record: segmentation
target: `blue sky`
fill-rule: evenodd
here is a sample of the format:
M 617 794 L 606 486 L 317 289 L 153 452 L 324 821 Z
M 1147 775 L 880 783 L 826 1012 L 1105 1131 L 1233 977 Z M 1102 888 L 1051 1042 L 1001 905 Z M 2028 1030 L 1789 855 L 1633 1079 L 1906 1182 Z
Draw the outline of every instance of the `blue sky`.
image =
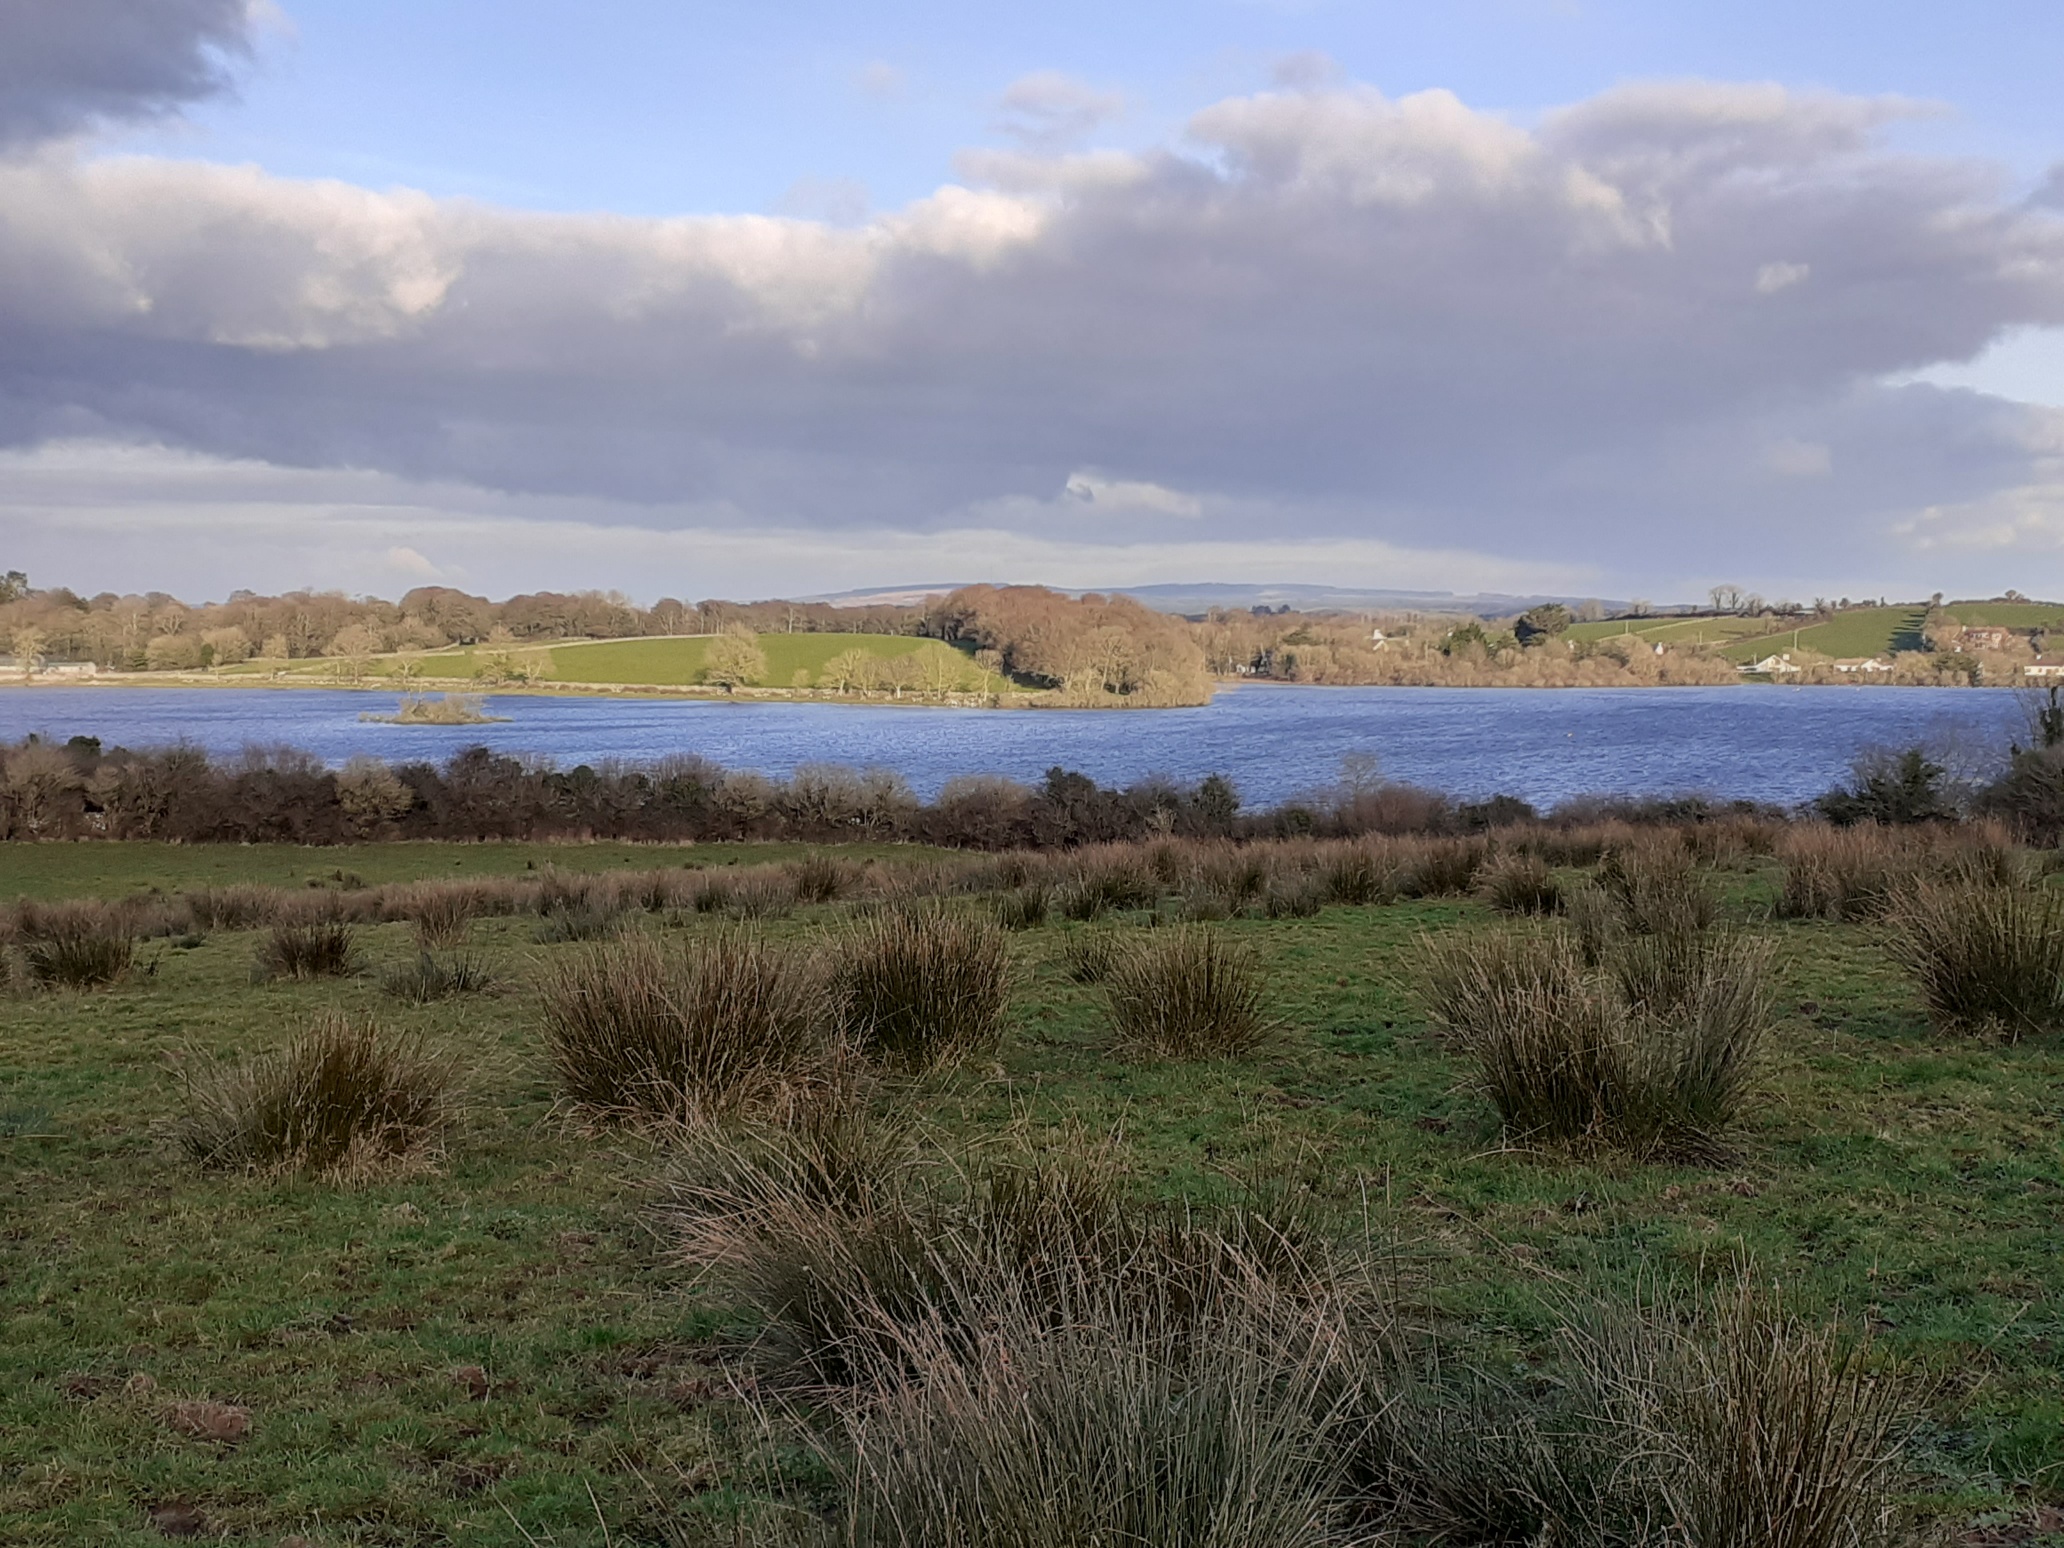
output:
M 962 148 L 999 139 L 997 98 L 1031 71 L 1058 70 L 1127 99 L 1104 141 L 1142 146 L 1166 139 L 1209 102 L 1266 84 L 1286 59 L 1323 53 L 1343 75 L 1396 96 L 1435 87 L 1522 122 L 1625 80 L 1693 76 L 1932 99 L 1945 113 L 1901 132 L 1915 148 L 1984 154 L 2033 180 L 2064 153 L 2064 21 L 2052 0 L 1967 0 L 1955 5 L 1874 0 L 1207 0 L 976 6 L 932 3 L 710 5 L 628 0 L 286 0 L 237 96 L 199 106 L 182 125 L 132 141 L 159 153 L 254 161 L 279 174 L 408 186 L 533 208 L 659 215 L 781 209 L 797 184 L 852 183 L 883 207 L 901 205 L 950 179 Z
M 430 579 L 486 591 L 585 586 L 694 598 L 978 578 L 1081 586 L 1238 579 L 1676 599 L 1725 581 L 1778 596 L 2064 591 L 2064 20 L 2053 0 L 1915 4 L 1519 0 L 693 6 L 648 0 L 73 0 L 0 13 L 0 558 L 86 590 L 323 586 L 387 593 Z

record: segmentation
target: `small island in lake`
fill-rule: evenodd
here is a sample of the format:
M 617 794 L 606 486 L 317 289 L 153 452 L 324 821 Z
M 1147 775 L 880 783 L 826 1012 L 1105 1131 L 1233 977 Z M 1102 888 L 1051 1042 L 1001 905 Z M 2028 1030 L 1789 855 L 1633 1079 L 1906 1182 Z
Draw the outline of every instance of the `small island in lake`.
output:
M 361 714 L 360 721 L 402 725 L 431 725 L 446 726 L 506 723 L 510 717 L 487 714 L 481 696 L 458 693 L 436 694 L 404 693 L 396 711 L 393 715 Z

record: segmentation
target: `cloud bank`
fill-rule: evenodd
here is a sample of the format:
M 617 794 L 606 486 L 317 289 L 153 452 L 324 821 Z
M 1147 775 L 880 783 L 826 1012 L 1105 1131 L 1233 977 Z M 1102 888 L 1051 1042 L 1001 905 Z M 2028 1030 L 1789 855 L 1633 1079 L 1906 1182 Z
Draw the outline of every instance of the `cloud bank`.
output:
M 1438 91 L 1398 99 L 1315 76 L 1316 85 L 1226 99 L 1194 117 L 1182 142 L 1148 152 L 1064 152 L 1039 140 L 965 157 L 963 182 L 854 226 L 798 218 L 546 216 L 192 162 L 91 157 L 49 146 L 0 162 L 0 446 L 135 442 L 241 464 L 376 474 L 439 500 L 468 489 L 505 524 L 535 521 L 797 543 L 798 589 L 837 581 L 809 571 L 812 540 L 841 551 L 869 534 L 1005 533 L 998 558 L 1046 543 L 1109 548 L 1114 574 L 1165 542 L 1164 579 L 1288 543 L 1359 555 L 1368 572 L 1303 576 L 1382 585 L 1415 554 L 1476 555 L 1514 575 L 1589 574 L 1600 591 L 1661 593 L 1719 575 L 1759 585 L 2021 584 L 1999 567 L 2020 553 L 2062 587 L 2058 411 L 1888 378 L 1974 355 L 2008 328 L 2064 324 L 2064 219 L 2051 201 L 2013 199 L 1990 166 L 1894 153 L 1880 135 L 1914 104 L 1694 81 L 1621 87 L 1522 129 Z M 13 500 L 14 520 L 56 534 L 65 505 L 47 493 Z M 1989 535 L 1959 542 L 1960 511 Z

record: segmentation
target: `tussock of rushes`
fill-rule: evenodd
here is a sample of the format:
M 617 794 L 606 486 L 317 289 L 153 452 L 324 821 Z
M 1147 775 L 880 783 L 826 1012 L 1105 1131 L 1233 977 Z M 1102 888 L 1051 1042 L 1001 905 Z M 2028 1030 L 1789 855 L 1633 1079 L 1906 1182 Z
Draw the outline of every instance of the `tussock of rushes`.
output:
M 762 1100 L 821 1061 L 826 1044 L 822 987 L 807 962 L 746 932 L 725 932 L 679 944 L 664 944 L 644 935 L 590 948 L 549 966 L 540 985 L 549 1057 L 562 1092 L 585 1108 L 615 1116 L 675 1117 Z
M 1908 893 L 1894 916 L 1893 951 L 1917 983 L 1932 1019 L 1946 1031 L 2017 1039 L 2064 1029 L 2064 895 L 2044 890 L 1965 884 L 1923 885 Z
M 1065 938 L 1062 953 L 1064 967 L 1072 981 L 1085 984 L 1100 984 L 1107 978 L 1116 962 L 1122 945 L 1122 939 L 1117 931 L 1107 926 L 1070 932 Z
M 1496 855 L 1479 874 L 1479 888 L 1490 906 L 1501 913 L 1529 915 L 1555 914 L 1562 905 L 1561 890 L 1548 865 L 1537 856 L 1508 851 Z
M 572 900 L 559 903 L 542 912 L 532 936 L 539 944 L 561 944 L 607 940 L 622 934 L 628 923 L 624 910 L 613 901 Z
M 1102 982 L 1121 1047 L 1138 1054 L 1197 1059 L 1235 1057 L 1251 1051 L 1268 1037 L 1270 1028 L 1263 1011 L 1263 977 L 1253 953 L 1206 927 L 1185 925 L 1144 933 L 1121 949 Z
M 831 982 L 840 1024 L 856 1049 L 872 1058 L 913 1070 L 936 1069 L 993 1045 L 1001 1032 L 1013 978 L 1009 945 L 1002 929 L 991 917 L 937 907 L 900 906 L 857 921 L 833 947 Z
M 1722 1133 L 1737 1120 L 1750 1092 L 1768 1019 L 1767 952 L 1733 935 L 1659 937 L 1624 944 L 1603 970 L 1588 971 L 1574 943 L 1563 934 L 1513 932 L 1433 941 L 1429 945 L 1429 1009 L 1476 1063 L 1480 1083 L 1513 1141 L 1697 1158 L 1715 1153 Z
M 1032 883 L 1014 887 L 999 894 L 993 901 L 994 916 L 1004 930 L 1017 931 L 1037 928 L 1046 922 L 1049 909 L 1049 893 L 1042 884 Z
M 347 976 L 356 972 L 359 965 L 355 934 L 351 926 L 335 920 L 319 920 L 302 924 L 275 925 L 258 949 L 253 968 L 254 981 L 263 982 L 282 978 L 300 980 Z
M 1410 898 L 1463 897 L 1473 892 L 1480 871 L 1489 858 L 1488 844 L 1478 839 L 1431 839 L 1397 846 L 1398 865 L 1393 877 L 1397 895 Z
M 1900 1541 L 1892 1499 L 1906 1418 L 1904 1394 L 1897 1383 L 1872 1371 L 1867 1347 L 1844 1339 L 1834 1327 L 1804 1323 L 1744 1279 L 1705 1298 L 1688 1326 L 1652 1309 L 1574 1333 L 1574 1360 L 1620 1426 L 1648 1455 L 1649 1489 L 1663 1504 L 1678 1540 L 1721 1548 L 1851 1548 Z
M 726 904 L 727 912 L 741 920 L 786 918 L 792 912 L 799 898 L 792 879 L 778 871 L 755 869 L 736 879 Z
M 1904 844 L 1876 828 L 1807 828 L 1787 834 L 1778 849 L 1786 869 L 1775 911 L 1779 918 L 1877 919 L 1891 909 L 1898 896 L 1913 885 L 1921 873 L 1919 858 Z
M 847 867 L 832 857 L 813 852 L 784 868 L 793 901 L 806 904 L 832 902 L 847 894 L 854 888 L 854 880 Z
M 113 927 L 94 929 L 70 929 L 24 941 L 20 956 L 32 982 L 54 989 L 104 989 L 128 970 L 136 952 L 136 937 Z
M 428 949 L 422 949 L 408 966 L 392 969 L 381 978 L 382 990 L 392 997 L 419 1004 L 464 994 L 481 992 L 492 986 L 492 976 L 482 959 L 460 952 L 442 958 Z
M 253 927 L 270 921 L 277 907 L 277 890 L 250 884 L 200 888 L 186 894 L 184 899 L 192 929 L 203 932 L 217 930 L 234 931 Z
M 1319 879 L 1326 901 L 1342 904 L 1361 906 L 1384 902 L 1390 897 L 1392 886 L 1389 869 L 1369 846 L 1347 846 L 1328 856 L 1321 864 Z
M 1227 1315 L 1206 1334 L 1176 1339 L 1110 1311 L 1092 1311 L 1059 1329 L 1046 1328 L 1007 1304 L 972 1349 L 929 1329 L 909 1337 L 901 1370 L 884 1375 L 848 1418 L 835 1458 L 847 1503 L 830 1533 L 847 1548 L 890 1548 L 950 1543 L 960 1548 L 1079 1548 L 1086 1544 L 1153 1544 L 1160 1548 L 1332 1548 L 1339 1543 L 1336 1457 L 1326 1444 L 1342 1407 L 1323 1342 L 1307 1339 L 1301 1355 L 1282 1351 L 1265 1315 Z
M 1688 852 L 1676 844 L 1650 841 L 1607 851 L 1594 884 L 1616 905 L 1621 925 L 1632 934 L 1681 934 L 1707 930 L 1718 920 L 1718 901 Z
M 188 1155 L 204 1166 L 297 1169 L 336 1174 L 370 1172 L 420 1158 L 431 1150 L 451 1115 L 455 1075 L 450 1060 L 429 1052 L 418 1039 L 384 1033 L 375 1024 L 331 1016 L 318 1020 L 280 1049 L 242 1065 L 204 1064 L 188 1073 L 179 1138 Z
M 1289 1191 L 1259 1192 L 1235 1213 L 1133 1205 L 1110 1152 L 1067 1142 L 1040 1151 L 964 1161 L 921 1144 L 903 1121 L 870 1119 L 856 1106 L 830 1103 L 799 1124 L 699 1129 L 688 1136 L 671 1182 L 667 1211 L 683 1260 L 765 1321 L 759 1354 L 770 1369 L 815 1383 L 851 1383 L 900 1363 L 910 1336 L 930 1327 L 965 1343 L 1008 1309 L 1049 1326 L 1098 1308 L 1122 1307 L 1135 1320 L 1198 1322 L 1259 1281 L 1301 1296 L 1328 1281 L 1330 1262 Z
M 1524 1387 L 1478 1372 L 1458 1378 L 1433 1351 L 1383 1362 L 1355 1395 L 1370 1407 L 1348 1430 L 1348 1477 L 1362 1521 L 1407 1540 L 1465 1543 L 1688 1544 L 1714 1548 L 1889 1548 L 1906 1541 L 1892 1507 L 1902 1442 L 1910 1426 L 1909 1396 L 1897 1381 L 1873 1372 L 1866 1348 L 1843 1341 L 1837 1329 L 1800 1322 L 1743 1281 L 1700 1298 L 1688 1311 L 1664 1304 L 1579 1308 L 1539 1380 Z
M 413 924 L 418 946 L 424 950 L 458 947 L 465 942 L 471 920 L 477 910 L 478 901 L 470 889 L 448 886 L 423 886 L 406 902 L 404 914 Z

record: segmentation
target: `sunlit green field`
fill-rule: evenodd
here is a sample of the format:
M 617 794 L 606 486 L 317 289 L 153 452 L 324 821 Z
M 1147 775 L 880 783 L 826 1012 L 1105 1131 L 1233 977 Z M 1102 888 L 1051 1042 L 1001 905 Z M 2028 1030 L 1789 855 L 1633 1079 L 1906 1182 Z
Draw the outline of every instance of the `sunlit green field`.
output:
M 336 1544 L 655 1544 L 766 1465 L 807 1494 L 813 1466 L 801 1453 L 766 1450 L 728 1384 L 740 1318 L 689 1282 L 648 1211 L 666 1156 L 634 1135 L 589 1132 L 556 1106 L 541 1055 L 533 977 L 555 953 L 522 918 L 475 921 L 474 940 L 500 982 L 496 992 L 417 1007 L 384 996 L 379 974 L 414 953 L 404 924 L 362 930 L 367 970 L 343 982 L 252 984 L 256 931 L 144 944 L 132 975 L 108 991 L 0 997 L 0 1542 L 55 1545 L 156 1543 L 151 1507 L 179 1501 L 235 1542 Z M 1749 923 L 1776 944 L 1779 1017 L 1768 1082 L 1734 1157 L 1719 1167 L 1578 1162 L 1506 1151 L 1465 1070 L 1429 1031 L 1414 1000 L 1424 934 L 1490 924 L 1481 904 L 1417 902 L 1226 925 L 1268 961 L 1275 1042 L 1238 1064 L 1144 1065 L 1115 1057 L 1100 996 L 1060 970 L 1061 925 L 1015 935 L 1021 978 L 1001 1051 L 972 1068 L 889 1090 L 948 1135 L 977 1139 L 1054 1122 L 1119 1137 L 1144 1189 L 1173 1192 L 1268 1168 L 1308 1178 L 1329 1202 L 1341 1232 L 1388 1242 L 1432 1313 L 1497 1360 L 1524 1358 L 1570 1295 L 1713 1270 L 1746 1253 L 1813 1315 L 1842 1314 L 1930 1393 L 1919 1485 L 1960 1514 L 2025 1512 L 2064 1478 L 2064 1165 L 2059 1128 L 2064 1048 L 1948 1042 L 1931 1031 L 1874 926 Z M 195 1171 L 170 1137 L 183 1058 L 262 1051 L 326 1006 L 366 1013 L 458 1053 L 467 1112 L 431 1171 L 352 1187 Z M 81 845 L 0 849 L 0 893 L 115 895 L 138 886 L 491 874 L 543 863 L 595 869 L 793 855 L 797 848 L 421 845 L 329 851 Z M 237 1403 L 252 1415 L 241 1444 L 186 1439 L 165 1424 L 167 1404 L 186 1397 Z M 829 903 L 761 927 L 798 940 L 838 927 L 847 905 Z M 1728 877 L 1729 910 L 1751 922 L 1770 891 L 1765 873 Z M 694 916 L 641 918 L 635 927 L 674 935 L 716 927 Z

